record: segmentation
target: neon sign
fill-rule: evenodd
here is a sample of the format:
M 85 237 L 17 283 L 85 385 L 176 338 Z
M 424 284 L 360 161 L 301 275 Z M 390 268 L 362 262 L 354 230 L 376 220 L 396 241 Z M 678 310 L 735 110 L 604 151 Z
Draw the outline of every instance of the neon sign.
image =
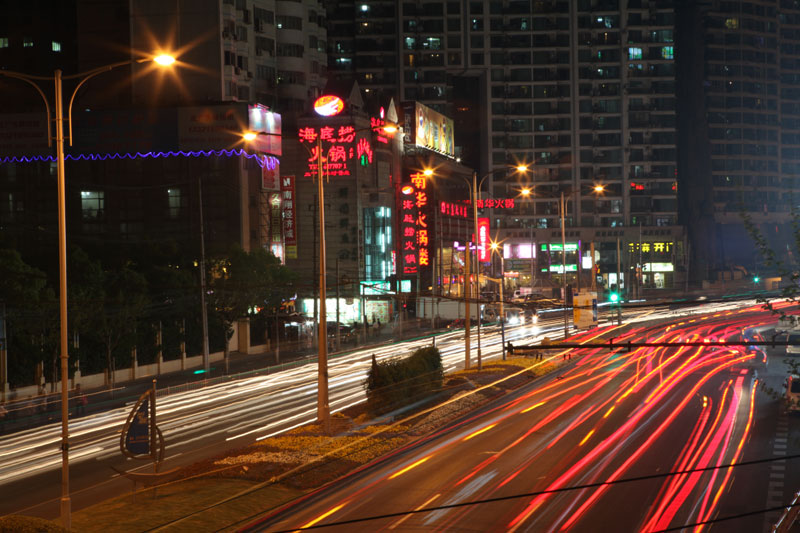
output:
M 323 95 L 314 102 L 313 106 L 316 113 L 322 116 L 334 116 L 340 113 L 344 108 L 344 103 L 341 98 L 331 95 Z
M 420 173 L 411 174 L 410 194 L 406 194 L 407 198 L 402 198 L 400 212 L 401 222 L 400 226 L 401 236 L 403 274 L 415 274 L 419 272 L 420 267 L 427 267 L 430 263 L 430 257 L 429 253 L 430 247 L 426 209 L 429 203 L 427 192 L 427 181 L 424 175 Z
M 320 157 L 319 150 L 322 148 L 323 172 L 331 176 L 351 176 L 349 162 L 354 159 L 358 160 L 363 167 L 372 163 L 374 158 L 374 152 L 369 140 L 365 138 L 356 139 L 356 128 L 350 124 L 336 127 L 324 126 L 319 128 L 309 127 L 303 127 L 298 130 L 299 142 L 312 144 L 308 161 L 308 170 L 304 173 L 305 177 L 316 176 L 318 162 Z
M 490 223 L 489 218 L 482 217 L 478 219 L 478 234 L 477 238 L 478 242 L 478 253 L 479 261 L 486 262 L 490 260 L 488 243 L 490 239 Z
M 440 212 L 445 215 L 456 217 L 465 218 L 469 218 L 469 213 L 467 205 L 441 201 L 440 204 Z
M 515 202 L 513 198 L 504 198 L 498 199 L 489 198 L 485 199 L 477 199 L 477 207 L 480 209 L 486 208 L 489 209 L 509 209 L 514 208 Z

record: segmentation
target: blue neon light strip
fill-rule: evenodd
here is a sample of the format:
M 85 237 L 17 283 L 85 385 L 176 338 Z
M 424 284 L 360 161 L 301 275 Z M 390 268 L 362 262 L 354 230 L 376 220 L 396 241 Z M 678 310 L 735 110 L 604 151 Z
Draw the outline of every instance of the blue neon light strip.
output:
M 110 159 L 126 159 L 172 157 L 182 156 L 201 157 L 220 156 L 233 157 L 244 157 L 255 160 L 260 167 L 274 170 L 279 162 L 277 158 L 271 156 L 251 154 L 242 149 L 234 149 L 230 150 L 186 151 L 151 152 L 140 153 L 90 154 L 65 155 L 65 160 L 104 161 Z M 55 162 L 56 156 L 18 156 L 0 158 L 0 164 L 10 163 Z

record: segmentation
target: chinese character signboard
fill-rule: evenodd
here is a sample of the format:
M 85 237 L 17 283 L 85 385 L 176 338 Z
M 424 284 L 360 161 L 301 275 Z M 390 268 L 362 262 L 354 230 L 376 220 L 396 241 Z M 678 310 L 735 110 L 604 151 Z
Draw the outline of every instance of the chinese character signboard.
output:
M 462 204 L 450 202 L 440 201 L 440 212 L 444 215 L 461 218 L 470 218 L 469 210 L 469 206 L 466 204 Z
M 295 201 L 295 175 L 285 176 L 280 178 L 280 186 L 282 198 L 282 224 L 285 249 L 285 257 L 288 259 L 297 259 L 297 253 L 296 216 L 295 210 L 296 206 Z
M 401 253 L 403 274 L 417 274 L 422 267 L 428 267 L 430 263 L 430 239 L 427 208 L 429 203 L 427 188 L 427 181 L 424 175 L 420 173 L 413 173 L 411 177 L 411 184 L 402 188 L 400 208 Z
M 350 162 L 355 160 L 364 167 L 373 162 L 373 150 L 369 138 L 356 138 L 356 128 L 351 125 L 340 125 L 342 126 L 304 127 L 300 128 L 298 132 L 300 142 L 310 144 L 310 151 L 308 159 L 308 168 L 303 176 L 310 177 L 316 177 L 318 171 L 317 166 L 321 155 L 323 163 L 323 174 L 330 176 L 351 176 Z M 321 147 L 322 154 L 318 153 Z
M 489 218 L 481 217 L 478 220 L 478 232 L 479 234 L 477 238 L 478 244 L 478 256 L 480 262 L 486 262 L 490 261 L 489 249 L 490 233 L 490 223 Z
M 262 178 L 261 182 L 262 190 L 277 190 L 279 186 L 280 167 L 276 158 L 273 164 L 264 164 L 261 169 L 262 173 Z
M 284 261 L 283 253 L 282 224 L 281 199 L 282 193 L 276 193 L 269 194 L 270 222 L 270 249 L 274 255 Z

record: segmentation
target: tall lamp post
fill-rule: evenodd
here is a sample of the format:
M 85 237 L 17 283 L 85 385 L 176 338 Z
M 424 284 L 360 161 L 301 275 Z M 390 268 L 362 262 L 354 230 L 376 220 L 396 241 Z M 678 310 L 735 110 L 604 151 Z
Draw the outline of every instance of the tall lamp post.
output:
M 69 529 L 71 525 L 71 504 L 69 490 L 69 439 L 68 416 L 68 360 L 67 307 L 66 241 L 65 214 L 65 168 L 64 149 L 62 80 L 79 79 L 70 97 L 68 111 L 69 142 L 72 146 L 72 131 L 71 112 L 73 103 L 79 89 L 88 80 L 102 73 L 119 67 L 152 61 L 162 66 L 169 66 L 175 62 L 175 58 L 169 55 L 163 54 L 157 56 L 114 63 L 73 75 L 63 76 L 61 69 L 55 69 L 53 77 L 29 75 L 12 71 L 0 70 L 0 75 L 21 80 L 34 87 L 43 99 L 46 109 L 48 125 L 48 146 L 51 146 L 50 113 L 49 103 L 37 81 L 54 81 L 54 86 L 56 137 L 57 179 L 59 265 L 60 340 L 61 402 L 62 433 L 61 438 L 62 474 L 60 508 L 62 523 L 65 528 Z
M 505 324 L 504 303 L 504 253 L 498 242 L 494 241 L 491 244 L 491 249 L 493 253 L 497 253 L 500 257 L 501 267 L 499 289 L 499 314 L 501 326 L 502 359 L 506 361 L 505 331 L 504 324 Z
M 515 167 L 506 167 L 492 170 L 484 175 L 478 180 L 477 173 L 473 170 L 471 183 L 465 176 L 460 176 L 470 189 L 470 201 L 473 207 L 474 235 L 476 248 L 475 265 L 475 297 L 477 304 L 477 316 L 478 370 L 482 370 L 482 360 L 480 338 L 481 317 L 480 308 L 480 296 L 479 289 L 480 285 L 479 250 L 480 239 L 479 235 L 477 202 L 482 184 L 488 177 L 498 173 L 514 170 L 521 173 L 525 173 L 529 170 L 527 165 L 519 165 Z M 470 339 L 471 329 L 470 294 L 472 290 L 472 279 L 470 275 L 470 242 L 465 245 L 465 270 L 468 287 L 465 292 L 465 369 L 470 369 Z M 434 175 L 434 170 L 427 169 L 423 171 L 426 176 Z

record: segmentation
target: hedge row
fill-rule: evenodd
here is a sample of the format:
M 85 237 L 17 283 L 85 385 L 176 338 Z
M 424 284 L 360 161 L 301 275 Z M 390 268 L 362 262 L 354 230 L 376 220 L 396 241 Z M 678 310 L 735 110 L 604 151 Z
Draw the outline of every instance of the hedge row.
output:
M 409 357 L 378 363 L 373 354 L 372 365 L 365 384 L 367 392 L 367 407 L 370 413 L 374 415 L 382 414 L 415 402 L 441 389 L 444 377 L 441 355 L 437 347 L 431 346 L 416 350 Z

